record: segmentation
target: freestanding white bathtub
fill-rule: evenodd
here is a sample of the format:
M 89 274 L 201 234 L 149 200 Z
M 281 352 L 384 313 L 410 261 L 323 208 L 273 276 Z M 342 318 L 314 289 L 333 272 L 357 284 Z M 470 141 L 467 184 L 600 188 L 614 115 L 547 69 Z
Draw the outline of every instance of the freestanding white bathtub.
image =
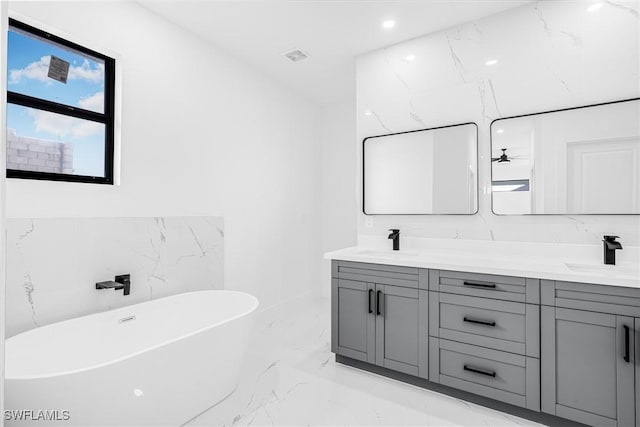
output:
M 34 329 L 9 338 L 6 342 L 6 411 L 26 410 L 27 421 L 9 421 L 7 425 L 156 426 L 178 426 L 219 402 L 234 391 L 239 379 L 241 365 L 248 341 L 252 314 L 258 306 L 258 299 L 248 294 L 231 291 L 200 291 L 181 294 L 65 321 Z M 43 422 L 38 416 L 56 417 L 62 421 Z M 58 411 L 43 414 L 37 411 Z

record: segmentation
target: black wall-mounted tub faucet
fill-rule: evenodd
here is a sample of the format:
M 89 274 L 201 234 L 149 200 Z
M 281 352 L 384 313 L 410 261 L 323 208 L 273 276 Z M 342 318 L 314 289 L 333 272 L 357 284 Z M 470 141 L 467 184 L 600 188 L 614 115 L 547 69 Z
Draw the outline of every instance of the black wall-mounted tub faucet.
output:
M 400 230 L 398 229 L 390 229 L 391 233 L 390 235 L 389 233 L 388 239 L 392 239 L 393 241 L 393 250 L 397 251 L 399 250 L 400 240 Z
M 130 278 L 130 274 L 125 274 L 123 275 L 119 275 L 115 276 L 115 281 L 105 281 L 96 283 L 96 289 L 111 289 L 118 290 L 122 289 L 125 296 L 130 294 L 130 285 L 131 283 Z
M 620 236 L 611 236 L 605 235 L 603 240 L 604 258 L 604 263 L 608 265 L 615 265 L 615 251 L 623 248 L 621 244 L 616 240 Z

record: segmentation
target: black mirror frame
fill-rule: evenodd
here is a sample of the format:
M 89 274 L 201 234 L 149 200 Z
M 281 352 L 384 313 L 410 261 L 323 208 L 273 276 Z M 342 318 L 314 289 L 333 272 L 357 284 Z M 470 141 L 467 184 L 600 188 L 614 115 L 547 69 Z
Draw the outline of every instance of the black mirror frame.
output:
M 496 122 L 504 120 L 526 117 L 545 114 L 595 107 L 640 100 L 640 97 L 631 98 L 586 105 L 539 112 L 525 114 L 498 118 L 493 120 L 489 126 L 490 154 L 489 159 L 493 154 L 493 127 Z M 627 216 L 640 215 L 640 213 L 636 214 L 623 213 L 617 214 L 608 213 L 604 214 L 594 213 L 547 213 L 535 214 L 531 213 L 517 214 L 506 214 L 496 213 L 494 210 L 493 190 L 491 185 L 491 211 L 493 215 L 500 216 L 573 216 L 584 215 L 595 216 L 599 215 L 601 216 L 618 215 Z M 490 167 L 490 174 L 491 184 L 493 183 L 493 161 Z
M 413 216 L 430 216 L 434 215 L 447 216 L 471 216 L 476 215 L 479 211 L 479 188 L 478 169 L 479 165 L 478 161 L 479 139 L 478 125 L 474 122 L 467 122 L 463 123 L 441 126 L 414 130 L 387 134 L 377 135 L 364 138 L 362 142 L 362 214 L 369 216 L 400 215 Z M 367 213 L 365 207 L 365 165 L 364 161 L 365 155 L 365 146 L 367 141 L 371 139 L 390 136 L 442 129 L 461 126 L 465 126 L 467 125 L 471 125 L 475 126 L 476 136 L 476 183 L 475 187 L 476 191 L 476 202 L 475 211 L 470 213 L 452 213 L 448 214 L 436 213 L 416 213 L 412 214 L 398 213 L 389 213 L 379 214 Z

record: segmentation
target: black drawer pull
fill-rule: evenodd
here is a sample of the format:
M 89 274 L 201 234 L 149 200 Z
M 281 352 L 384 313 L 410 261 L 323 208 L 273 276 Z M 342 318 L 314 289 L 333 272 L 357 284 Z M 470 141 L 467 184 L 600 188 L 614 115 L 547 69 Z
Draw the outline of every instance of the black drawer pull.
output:
M 625 362 L 629 363 L 630 361 L 630 330 L 629 326 L 625 325 L 623 325 L 623 326 L 625 333 L 625 354 L 624 358 Z
M 371 299 L 373 291 L 373 289 L 369 289 L 368 294 L 368 313 L 373 313 L 373 311 L 371 305 Z
M 376 303 L 376 313 L 377 315 L 381 315 L 380 306 L 380 302 L 382 295 L 382 291 L 378 290 L 377 292 Z
M 497 376 L 496 375 L 495 371 L 489 371 L 481 369 L 475 368 L 465 365 L 464 366 L 464 370 L 467 371 L 495 378 Z
M 490 288 L 494 289 L 496 288 L 496 284 L 478 283 L 470 282 L 466 282 L 466 281 L 462 283 L 464 286 L 468 286 L 486 288 Z
M 463 321 L 466 322 L 483 325 L 487 326 L 494 327 L 496 326 L 496 322 L 492 321 L 491 322 L 489 321 L 477 320 L 465 317 L 464 316 Z

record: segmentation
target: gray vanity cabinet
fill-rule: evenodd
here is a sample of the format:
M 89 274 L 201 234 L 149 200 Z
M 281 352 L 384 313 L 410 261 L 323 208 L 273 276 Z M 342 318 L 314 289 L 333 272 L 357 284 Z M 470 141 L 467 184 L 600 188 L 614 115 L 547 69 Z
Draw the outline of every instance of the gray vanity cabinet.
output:
M 638 425 L 636 406 L 640 390 L 636 391 L 638 358 L 636 341 L 638 334 L 638 321 L 634 316 L 640 312 L 640 294 L 637 289 L 562 282 L 547 282 L 542 285 L 543 304 L 552 304 L 541 306 L 542 364 L 541 387 L 542 394 L 541 411 L 590 425 L 624 427 Z M 573 308 L 577 306 L 588 307 L 594 311 Z
M 375 285 L 370 283 L 334 278 L 334 296 L 335 300 L 333 305 L 334 315 L 340 321 L 336 323 L 337 333 L 332 334 L 332 350 L 337 354 L 370 363 L 375 363 L 375 317 L 372 313 L 371 296 L 375 289 Z
M 394 370 L 417 376 L 419 372 L 419 290 L 388 285 L 376 284 L 376 300 L 379 310 L 376 320 L 376 364 Z
M 609 314 L 562 308 L 543 307 L 542 324 L 543 346 L 542 373 L 542 411 L 587 424 L 602 426 L 633 426 L 635 414 L 634 391 L 634 364 L 625 360 L 625 326 L 633 328 L 633 318 Z
M 438 383 L 535 411 L 540 411 L 540 394 L 539 279 L 439 270 L 429 270 L 429 380 Z
M 413 268 L 339 261 L 333 261 L 332 269 L 332 351 L 337 354 L 415 376 L 428 377 L 427 360 L 428 355 L 427 340 L 427 291 L 419 289 L 420 276 L 419 269 Z
M 347 364 L 352 359 L 425 379 L 429 381 L 524 408 L 556 416 L 560 426 L 568 420 L 603 427 L 640 427 L 640 289 L 509 276 L 341 261 L 332 261 L 332 350 Z
M 522 355 L 434 337 L 430 337 L 430 349 L 431 353 L 429 359 L 430 381 L 525 408 L 535 411 L 540 411 L 540 363 L 539 359 Z

